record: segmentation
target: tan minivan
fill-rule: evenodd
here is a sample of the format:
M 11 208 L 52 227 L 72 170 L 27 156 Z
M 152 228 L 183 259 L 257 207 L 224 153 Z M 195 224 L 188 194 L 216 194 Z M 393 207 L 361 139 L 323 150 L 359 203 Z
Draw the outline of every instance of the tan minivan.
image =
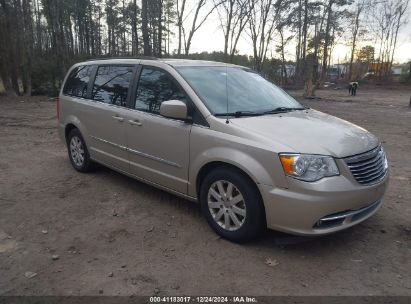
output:
M 378 139 L 364 129 L 348 122 L 303 106 L 283 91 L 248 68 L 214 62 L 148 58 L 94 60 L 76 64 L 69 70 L 60 93 L 58 111 L 60 136 L 67 145 L 70 160 L 74 168 L 81 172 L 89 171 L 95 161 L 137 179 L 193 201 L 199 201 L 210 226 L 222 237 L 239 242 L 252 239 L 266 228 L 302 235 L 322 235 L 338 231 L 359 223 L 378 211 L 388 182 L 388 165 L 384 151 Z

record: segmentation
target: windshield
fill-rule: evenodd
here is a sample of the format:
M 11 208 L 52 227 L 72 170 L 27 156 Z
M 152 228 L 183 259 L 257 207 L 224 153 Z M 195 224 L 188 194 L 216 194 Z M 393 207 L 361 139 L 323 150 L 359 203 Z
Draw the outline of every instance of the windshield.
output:
M 190 85 L 205 104 L 210 111 L 215 115 L 223 115 L 227 113 L 262 113 L 278 110 L 285 111 L 288 109 L 304 109 L 304 107 L 281 89 L 276 86 L 254 72 L 250 70 L 241 68 L 220 66 L 212 67 L 208 66 L 204 67 L 183 67 L 176 67 L 177 70 Z M 228 112 L 227 109 L 227 100 L 228 102 Z

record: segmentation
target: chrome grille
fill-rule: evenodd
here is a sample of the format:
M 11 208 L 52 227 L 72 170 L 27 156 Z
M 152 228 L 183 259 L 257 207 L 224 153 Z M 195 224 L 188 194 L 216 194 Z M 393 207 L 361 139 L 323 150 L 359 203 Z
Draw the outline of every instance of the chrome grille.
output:
M 351 172 L 358 183 L 365 185 L 369 185 L 377 183 L 383 179 L 387 173 L 388 167 L 387 160 L 383 149 L 380 145 L 378 147 L 370 151 L 354 156 L 348 157 L 344 159 Z

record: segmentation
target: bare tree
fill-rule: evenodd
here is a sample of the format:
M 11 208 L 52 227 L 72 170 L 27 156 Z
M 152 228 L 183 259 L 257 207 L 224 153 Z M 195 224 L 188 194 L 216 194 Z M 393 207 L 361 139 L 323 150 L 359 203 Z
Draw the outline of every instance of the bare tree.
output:
M 138 22 L 139 8 L 136 0 L 133 0 L 131 7 L 130 14 L 131 12 L 131 20 L 132 38 L 132 55 L 137 55 L 138 53 L 138 46 L 139 40 L 138 29 Z
M 323 53 L 322 68 L 322 77 L 320 77 L 324 80 L 326 76 L 327 70 L 328 59 L 329 53 L 329 49 L 332 37 L 330 33 L 332 29 L 332 24 L 334 16 L 333 15 L 333 5 L 335 4 L 335 0 L 328 0 L 325 13 L 327 17 L 326 19 L 326 23 L 324 35 Z
M 274 0 L 257 0 L 255 4 L 250 8 L 249 17 L 249 24 L 250 36 L 253 44 L 254 66 L 257 71 L 261 71 L 263 67 L 267 52 L 269 44 L 272 38 L 272 35 L 275 29 L 276 21 L 278 17 L 279 9 L 278 9 L 281 5 L 282 0 L 277 0 L 277 3 L 274 3 Z
M 308 0 L 296 0 L 298 1 L 293 13 L 294 17 L 294 24 L 293 29 L 296 33 L 297 40 L 296 53 L 296 69 L 295 73 L 297 79 L 301 79 L 304 74 L 305 74 L 306 66 L 307 44 L 308 40 L 309 28 L 313 18 L 314 12 L 315 3 L 312 3 Z
M 392 50 L 390 62 L 390 69 L 393 63 L 394 57 L 394 56 L 397 44 L 398 35 L 399 29 L 400 31 L 401 26 L 407 23 L 407 19 L 406 18 L 404 19 L 407 10 L 409 5 L 410 0 L 400 0 L 396 2 L 396 10 L 395 8 L 396 19 L 394 23 L 394 36 Z
M 348 5 L 350 0 L 328 0 L 325 5 L 324 16 L 325 24 L 324 31 L 322 34 L 323 38 L 322 53 L 321 78 L 322 82 L 326 79 L 327 75 L 328 67 L 330 63 L 330 55 L 332 52 L 332 48 L 335 42 L 335 39 L 338 33 L 342 30 L 340 27 L 340 23 L 346 14 L 345 6 Z M 314 55 L 317 57 L 318 53 Z
M 398 37 L 398 33 L 402 25 L 403 25 L 407 22 L 406 13 L 409 4 L 409 0 L 387 0 L 373 4 L 374 9 L 372 15 L 373 27 L 374 31 L 376 34 L 376 48 L 378 51 L 378 55 L 376 67 L 376 75 L 381 76 L 388 76 L 391 72 L 391 67 L 393 60 Z
M 200 13 L 204 8 L 209 1 L 205 0 L 198 0 L 196 4 L 195 9 L 194 16 L 192 21 L 190 30 L 186 39 L 185 34 L 185 30 L 182 24 L 181 26 L 183 29 L 184 37 L 185 55 L 188 55 L 191 46 L 192 40 L 194 35 L 197 31 L 205 22 L 218 6 L 221 5 L 222 1 L 214 3 L 210 9 L 202 16 L 204 17 L 199 17 Z
M 282 1 L 278 8 L 279 12 L 277 17 L 276 26 L 276 31 L 278 32 L 280 40 L 277 45 L 276 52 L 280 54 L 281 60 L 281 74 L 280 81 L 281 79 L 281 84 L 286 85 L 288 76 L 287 74 L 286 59 L 285 60 L 286 47 L 290 41 L 296 36 L 290 31 L 288 35 L 286 35 L 286 31 L 293 25 L 293 20 L 294 8 L 290 5 L 293 2 L 286 1 Z
M 254 8 L 255 0 L 225 0 L 218 6 L 217 11 L 219 17 L 220 23 L 224 36 L 224 51 L 225 59 L 232 62 L 237 46 L 239 39 L 249 21 L 250 15 L 250 11 Z M 214 0 L 216 6 L 218 1 Z
M 148 26 L 148 10 L 149 0 L 142 0 L 142 17 L 141 15 L 142 20 L 142 24 L 143 42 L 144 55 L 147 56 L 151 56 L 152 52 L 152 46 L 151 46 L 149 33 Z
M 285 56 L 285 49 L 287 45 L 294 37 L 291 35 L 287 37 L 285 37 L 284 28 L 286 27 L 281 26 L 277 28 L 278 33 L 280 37 L 280 43 L 277 48 L 276 50 L 279 54 L 280 52 L 281 62 L 281 77 L 280 77 L 282 86 L 283 84 L 284 86 L 287 82 L 288 75 L 287 74 L 287 68 Z
M 306 82 L 307 96 L 313 95 L 316 87 L 327 77 L 327 69 L 331 62 L 331 53 L 342 32 L 342 24 L 346 19 L 350 24 L 343 29 L 351 28 L 349 36 L 351 49 L 349 60 L 352 72 L 356 56 L 364 71 L 367 65 L 372 65 L 378 75 L 389 76 L 394 59 L 400 32 L 408 17 L 407 12 L 410 0 L 379 0 L 368 5 L 371 0 L 119 0 L 0 0 L 0 76 L 7 94 L 31 94 L 31 92 L 57 94 L 63 77 L 71 64 L 95 56 L 133 55 L 140 54 L 159 56 L 170 53 L 171 40 L 174 36 L 178 45 L 177 54 L 189 56 L 196 36 L 212 15 L 217 16 L 224 39 L 223 52 L 194 56 L 254 66 L 256 70 L 267 72 L 266 66 L 270 63 L 271 75 L 281 70 L 281 83 L 287 83 L 287 47 L 295 36 L 296 79 Z M 249 38 L 254 56 L 237 56 L 240 37 Z M 374 46 L 357 50 L 362 41 L 362 34 L 370 23 L 373 31 L 368 31 L 367 35 L 373 35 Z M 270 47 L 278 53 L 280 60 L 267 61 Z M 347 4 L 356 1 L 349 18 L 345 13 Z M 368 15 L 369 10 L 375 12 Z
M 177 17 L 178 37 L 178 45 L 177 54 L 180 55 L 181 55 L 182 46 L 183 42 L 183 17 L 185 12 L 186 4 L 186 0 L 176 0 L 177 10 Z
M 0 68 L 1 76 L 7 95 L 18 95 L 19 93 L 18 77 L 16 51 L 17 53 L 18 42 L 17 40 L 19 37 L 16 31 L 18 28 L 15 23 L 16 19 L 18 19 L 16 15 L 15 8 L 8 3 L 10 1 L 0 0 L 0 36 L 1 40 L 8 43 L 0 43 Z
M 22 5 L 22 11 L 23 19 L 22 17 L 23 25 L 23 30 L 24 34 L 23 38 L 24 42 L 23 67 L 23 88 L 24 94 L 30 96 L 32 91 L 32 81 L 31 77 L 32 69 L 33 40 L 33 21 L 32 16 L 31 5 L 30 0 L 23 0 Z
M 358 36 L 362 27 L 361 22 L 363 21 L 364 15 L 369 7 L 370 3 L 369 0 L 358 0 L 354 5 L 354 11 L 350 13 L 351 43 L 351 50 L 348 75 L 347 76 L 348 80 L 351 80 L 352 76 L 353 69 L 353 65 L 357 44 Z

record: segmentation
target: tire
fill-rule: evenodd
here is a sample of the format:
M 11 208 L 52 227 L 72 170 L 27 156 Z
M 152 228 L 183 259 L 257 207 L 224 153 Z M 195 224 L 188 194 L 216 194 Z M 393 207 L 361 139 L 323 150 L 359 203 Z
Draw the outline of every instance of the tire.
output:
M 79 130 L 77 129 L 72 129 L 69 133 L 67 140 L 67 145 L 69 158 L 72 165 L 74 169 L 78 171 L 83 173 L 91 171 L 93 164 L 90 157 L 86 144 Z
M 200 186 L 200 200 L 202 211 L 208 222 L 215 232 L 224 238 L 234 242 L 240 243 L 249 241 L 259 236 L 266 227 L 265 220 L 265 212 L 257 186 L 247 176 L 237 169 L 228 167 L 220 167 L 210 172 L 203 180 Z

